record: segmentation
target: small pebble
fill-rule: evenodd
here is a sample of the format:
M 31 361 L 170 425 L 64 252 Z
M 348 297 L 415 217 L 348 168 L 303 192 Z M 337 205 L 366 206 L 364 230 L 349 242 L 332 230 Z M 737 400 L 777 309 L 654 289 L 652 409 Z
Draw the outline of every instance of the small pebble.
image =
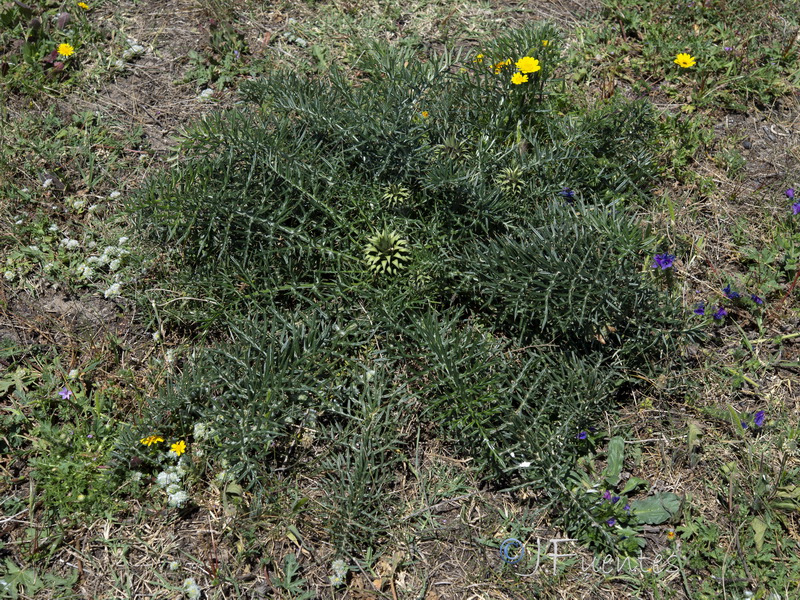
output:
M 743 147 L 748 150 L 752 148 L 752 143 L 749 141 L 744 141 L 743 143 Z

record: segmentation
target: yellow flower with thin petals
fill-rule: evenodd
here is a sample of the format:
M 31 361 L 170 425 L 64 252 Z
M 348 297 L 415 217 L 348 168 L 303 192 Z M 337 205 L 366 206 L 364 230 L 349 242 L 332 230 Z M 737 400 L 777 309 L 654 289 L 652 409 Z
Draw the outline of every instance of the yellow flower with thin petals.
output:
M 84 10 L 89 10 L 89 5 L 84 2 L 79 2 L 76 5 Z
M 141 439 L 140 443 L 149 447 L 150 446 L 155 443 L 163 442 L 164 438 L 160 436 L 156 435 L 151 435 Z
M 501 73 L 502 69 L 511 64 L 511 60 L 510 58 L 503 61 L 501 61 L 497 63 L 492 67 L 494 70 L 495 74 L 497 74 Z
M 182 455 L 186 450 L 186 446 L 185 441 L 181 440 L 171 445 L 171 451 L 177 456 Z
M 534 73 L 542 69 L 538 60 L 531 57 L 526 56 L 514 63 L 521 73 Z
M 482 63 L 484 58 L 484 54 L 480 53 L 474 58 L 473 62 L 480 63 Z
M 667 538 L 669 541 L 673 541 L 675 539 L 676 535 L 675 531 L 670 529 L 670 530 L 667 531 Z
M 520 72 L 516 72 L 512 77 L 511 80 L 513 84 L 518 85 L 519 85 L 528 81 L 528 76 L 524 75 Z
M 428 118 L 429 116 L 429 112 L 427 111 L 423 111 L 422 110 L 421 115 L 424 118 Z
M 549 40 L 542 40 L 542 46 L 547 47 L 549 44 Z
M 673 62 L 677 64 L 683 68 L 688 68 L 696 64 L 695 58 L 687 53 L 679 53 L 676 58 Z
M 74 48 L 70 45 L 65 43 L 61 43 L 58 47 L 57 51 L 58 55 L 63 57 L 67 57 L 71 56 L 74 52 Z

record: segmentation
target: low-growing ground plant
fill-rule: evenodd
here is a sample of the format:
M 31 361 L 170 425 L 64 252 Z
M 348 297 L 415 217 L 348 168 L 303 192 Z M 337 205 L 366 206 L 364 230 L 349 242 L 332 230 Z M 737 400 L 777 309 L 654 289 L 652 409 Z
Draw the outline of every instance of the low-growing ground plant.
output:
M 356 85 L 335 68 L 324 77 L 278 72 L 241 88 L 249 106 L 210 116 L 186 135 L 183 162 L 166 178 L 153 179 L 130 205 L 142 228 L 157 240 L 179 249 L 183 275 L 178 284 L 225 309 L 209 315 L 211 325 L 227 327 L 240 349 L 211 351 L 149 407 L 146 419 L 118 449 L 123 465 L 134 455 L 148 459 L 139 441 L 152 434 L 181 440 L 203 423 L 203 456 L 255 493 L 278 467 L 289 476 L 316 441 L 329 440 L 320 467 L 340 474 L 320 483 L 339 549 L 351 551 L 356 538 L 373 547 L 383 534 L 372 498 L 392 499 L 393 472 L 408 444 L 402 421 L 429 428 L 459 452 L 472 456 L 475 473 L 492 485 L 525 485 L 548 491 L 555 507 L 571 492 L 564 484 L 581 447 L 576 435 L 602 410 L 615 404 L 642 373 L 654 374 L 672 363 L 686 330 L 678 305 L 646 273 L 656 242 L 625 212 L 626 198 L 643 203 L 658 171 L 647 144 L 657 127 L 646 103 L 615 100 L 588 112 L 571 113 L 568 92 L 554 75 L 560 62 L 559 33 L 547 24 L 510 32 L 477 53 L 421 54 L 372 44 L 357 66 L 363 78 Z M 264 319 L 243 330 L 244 314 Z M 620 549 L 610 536 L 597 540 L 611 550 Z M 577 522 L 590 515 L 589 511 L 568 512 Z

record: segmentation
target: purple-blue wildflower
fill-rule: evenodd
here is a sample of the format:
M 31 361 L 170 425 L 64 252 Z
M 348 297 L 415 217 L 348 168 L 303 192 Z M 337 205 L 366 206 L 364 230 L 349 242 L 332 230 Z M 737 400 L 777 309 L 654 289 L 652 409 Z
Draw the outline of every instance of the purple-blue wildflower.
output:
M 758 427 L 762 427 L 764 423 L 765 419 L 765 411 L 761 410 L 755 413 L 753 421 L 755 426 Z
M 672 267 L 674 263 L 676 256 L 666 253 L 661 254 L 656 254 L 654 257 L 654 261 L 651 267 L 654 268 L 667 269 Z
M 704 302 L 700 302 L 694 310 L 694 314 L 696 314 L 700 316 L 704 316 L 705 314 L 705 304 Z
M 790 188 L 785 191 L 785 195 L 790 199 L 794 199 L 795 197 L 795 190 L 792 188 Z
M 799 202 L 792 204 L 792 210 L 794 215 L 796 215 L 800 214 L 800 202 Z
M 568 187 L 564 187 L 559 193 L 559 194 L 569 201 L 573 200 L 574 198 L 574 191 Z
M 764 301 L 764 300 L 757 295 L 755 294 L 751 294 L 750 298 L 755 304 L 759 305 L 763 305 Z
M 631 508 L 629 504 L 626 504 L 623 510 L 630 512 Z
M 58 392 L 61 398 L 61 399 L 65 399 L 65 400 L 70 398 L 73 392 L 66 387 L 64 387 Z
M 616 523 L 616 519 L 612 517 L 606 521 L 609 526 L 614 526 Z
M 726 297 L 730 299 L 736 299 L 740 297 L 739 293 L 731 290 L 731 286 L 729 283 L 724 289 L 723 287 L 723 291 Z
M 713 318 L 717 320 L 723 319 L 726 315 L 727 317 L 728 313 L 724 307 L 720 306 L 719 306 L 717 311 L 714 313 Z
M 603 495 L 603 499 L 606 500 L 610 501 L 611 499 L 611 494 L 609 490 L 605 491 Z
M 725 48 L 724 46 L 724 50 L 727 52 L 730 52 L 734 49 L 731 47 L 726 46 Z
M 576 437 L 577 437 L 577 439 L 583 440 L 587 439 L 588 435 L 589 434 L 585 431 L 581 431 Z
M 622 498 L 619 496 L 612 496 L 611 501 L 611 502 L 615 504 Z

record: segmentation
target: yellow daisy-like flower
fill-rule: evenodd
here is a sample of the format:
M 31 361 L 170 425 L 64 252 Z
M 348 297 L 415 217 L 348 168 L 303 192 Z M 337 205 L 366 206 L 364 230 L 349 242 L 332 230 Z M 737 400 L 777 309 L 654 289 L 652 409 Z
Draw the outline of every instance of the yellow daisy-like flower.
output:
M 74 52 L 74 48 L 69 44 L 63 43 L 58 46 L 57 52 L 59 56 L 67 57 L 71 56 Z
M 528 81 L 528 76 L 521 73 L 522 72 L 517 72 L 512 76 L 511 80 L 513 84 L 518 85 L 519 85 Z
M 538 60 L 531 57 L 526 56 L 514 63 L 521 73 L 533 73 L 542 70 Z
M 480 63 L 482 63 L 484 58 L 484 54 L 480 53 L 474 58 L 473 62 Z
M 182 454 L 186 452 L 186 446 L 185 441 L 181 440 L 171 445 L 171 450 L 176 456 L 180 456 Z
M 429 112 L 427 111 L 421 111 L 421 116 L 424 118 L 428 118 L 429 116 Z
M 89 5 L 84 2 L 79 2 L 78 1 L 77 6 L 85 10 L 89 10 Z
M 675 539 L 676 535 L 675 531 L 670 529 L 669 531 L 668 529 L 666 536 L 669 541 L 673 541 Z
M 679 53 L 676 58 L 673 62 L 677 64 L 683 68 L 688 68 L 696 64 L 695 58 L 687 53 Z
M 542 46 L 547 47 L 549 44 L 549 40 L 542 40 Z
M 511 64 L 511 60 L 510 58 L 503 61 L 501 61 L 497 63 L 492 67 L 494 70 L 495 74 L 497 74 L 501 73 L 502 69 Z
M 163 437 L 156 435 L 151 435 L 140 440 L 143 445 L 150 446 L 155 443 L 161 442 L 165 441 Z

